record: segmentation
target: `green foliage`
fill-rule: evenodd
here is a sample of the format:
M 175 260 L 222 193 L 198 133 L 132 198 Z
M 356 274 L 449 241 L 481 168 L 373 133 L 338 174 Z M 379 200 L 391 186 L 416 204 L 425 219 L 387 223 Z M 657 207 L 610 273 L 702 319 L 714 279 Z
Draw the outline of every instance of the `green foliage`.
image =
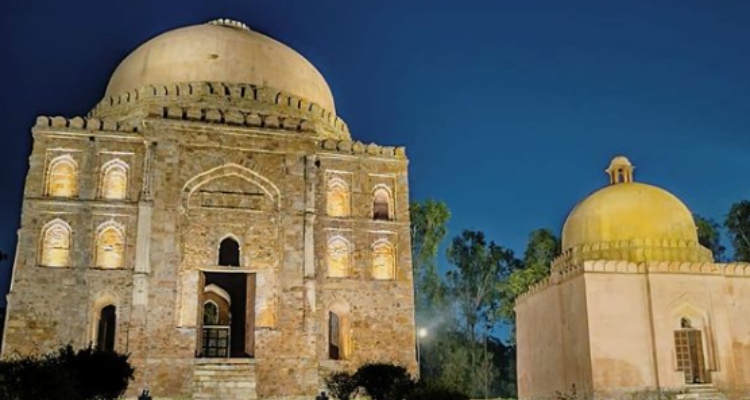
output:
M 728 231 L 735 250 L 735 261 L 750 262 L 750 200 L 745 200 L 733 204 L 731 207 L 724 224 Z
M 55 352 L 40 356 L 26 356 L 0 362 L 0 400 L 100 400 L 120 398 L 133 378 L 134 369 L 130 366 L 127 355 L 96 350 L 90 347 L 75 351 L 69 344 Z
M 697 227 L 698 239 L 700 244 L 712 251 L 715 262 L 721 262 L 725 259 L 724 254 L 726 249 L 721 243 L 721 226 L 713 220 L 699 216 L 701 215 L 694 214 L 694 219 Z
M 325 379 L 327 387 L 330 393 L 335 399 L 342 400 L 349 400 L 357 389 L 359 385 L 353 376 L 346 372 L 336 372 Z
M 417 292 L 417 312 L 429 319 L 430 309 L 439 307 L 444 299 L 444 287 L 437 271 L 436 260 L 439 247 L 447 233 L 446 225 L 451 215 L 446 203 L 431 200 L 427 200 L 421 203 L 413 201 L 410 205 L 412 256 L 412 263 L 414 284 L 419 288 Z
M 447 252 L 447 258 L 454 268 L 447 273 L 447 280 L 448 290 L 459 310 L 459 314 L 463 321 L 463 326 L 472 341 L 475 337 L 477 325 L 481 323 L 488 325 L 494 325 L 494 317 L 500 305 L 500 287 L 497 283 L 505 280 L 516 269 L 521 266 L 512 251 L 496 244 L 491 241 L 487 242 L 483 233 L 479 231 L 464 230 L 460 236 L 454 238 Z
M 469 396 L 465 394 L 465 392 L 460 391 L 439 383 L 430 383 L 420 382 L 416 387 L 409 399 L 412 400 L 469 400 Z
M 447 252 L 447 258 L 453 267 L 446 275 L 446 282 L 451 300 L 455 306 L 459 320 L 458 326 L 465 338 L 463 348 L 468 354 L 468 363 L 464 363 L 461 367 L 452 366 L 460 372 L 467 386 L 458 387 L 473 396 L 488 397 L 499 372 L 494 360 L 494 354 L 488 350 L 488 341 L 492 331 L 498 322 L 497 318 L 502 299 L 503 282 L 520 266 L 520 261 L 516 259 L 512 251 L 485 239 L 483 232 L 466 230 L 459 236 L 454 238 Z
M 500 315 L 507 323 L 514 324 L 515 320 L 513 308 L 516 298 L 525 292 L 533 285 L 545 278 L 549 276 L 551 263 L 560 252 L 561 244 L 559 239 L 550 229 L 538 229 L 530 233 L 526 249 L 524 253 L 523 267 L 519 269 L 514 270 L 504 282 L 503 299 L 499 312 Z
M 414 388 L 415 383 L 409 373 L 404 367 L 396 365 L 380 363 L 372 363 L 361 366 L 354 375 L 357 384 L 365 389 L 372 400 L 401 400 L 406 398 L 410 395 Z

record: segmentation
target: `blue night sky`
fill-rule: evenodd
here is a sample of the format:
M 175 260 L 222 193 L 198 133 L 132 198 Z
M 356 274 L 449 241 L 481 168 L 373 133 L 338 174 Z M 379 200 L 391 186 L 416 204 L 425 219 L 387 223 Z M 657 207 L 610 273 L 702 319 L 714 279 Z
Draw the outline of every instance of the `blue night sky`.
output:
M 379 1 L 326 0 L 320 1 L 158 0 L 98 1 L 6 0 L 0 8 L 0 65 L 3 87 L 0 102 L 5 153 L 0 159 L 2 178 L 0 250 L 13 254 L 31 138 L 30 128 L 37 114 L 73 116 L 85 114 L 102 96 L 109 76 L 119 61 L 144 41 L 167 30 L 220 17 L 236 19 L 293 47 L 316 65 L 331 85 L 340 115 L 347 121 L 356 140 L 406 146 L 410 159 L 411 195 L 413 199 L 435 198 L 447 202 L 452 211 L 451 236 L 465 228 L 480 229 L 497 242 L 522 253 L 528 232 L 546 226 L 558 232 L 567 213 L 584 196 L 607 182 L 603 171 L 612 155 L 625 153 L 637 167 L 635 179 L 659 185 L 675 193 L 694 211 L 721 221 L 732 202 L 750 198 L 750 4 L 745 0 L 502 1 L 498 0 L 446 1 L 441 0 Z M 0 263 L 5 286 L 11 260 Z

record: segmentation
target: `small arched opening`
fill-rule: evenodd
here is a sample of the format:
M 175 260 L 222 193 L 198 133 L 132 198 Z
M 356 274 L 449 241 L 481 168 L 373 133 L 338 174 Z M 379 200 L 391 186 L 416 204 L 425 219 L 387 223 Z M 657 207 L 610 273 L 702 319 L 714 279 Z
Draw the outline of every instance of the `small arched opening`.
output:
M 220 243 L 219 250 L 218 265 L 223 266 L 240 267 L 240 246 L 238 242 L 234 239 L 229 237 L 223 239 Z
M 96 346 L 97 350 L 114 352 L 116 327 L 116 307 L 113 305 L 107 305 L 101 309 L 98 322 L 97 329 Z
M 385 188 L 381 187 L 376 189 L 373 195 L 373 220 L 388 220 L 392 219 L 390 194 Z

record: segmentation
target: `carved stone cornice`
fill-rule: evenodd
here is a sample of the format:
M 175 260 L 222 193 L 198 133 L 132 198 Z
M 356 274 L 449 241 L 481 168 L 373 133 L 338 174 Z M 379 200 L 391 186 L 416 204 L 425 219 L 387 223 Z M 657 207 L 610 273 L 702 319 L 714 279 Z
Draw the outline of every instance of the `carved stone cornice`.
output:
M 310 101 L 269 87 L 258 87 L 254 85 L 214 82 L 190 82 L 156 86 L 151 85 L 103 99 L 89 113 L 90 117 L 120 121 L 136 118 L 163 118 L 222 123 L 312 132 L 316 133 L 322 138 L 333 138 L 341 140 L 352 140 L 345 122 L 333 113 Z

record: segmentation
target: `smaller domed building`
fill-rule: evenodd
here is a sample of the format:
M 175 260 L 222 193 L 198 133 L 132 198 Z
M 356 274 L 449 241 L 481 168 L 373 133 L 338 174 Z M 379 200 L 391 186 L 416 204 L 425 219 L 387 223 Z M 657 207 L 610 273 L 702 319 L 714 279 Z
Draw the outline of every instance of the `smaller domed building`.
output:
M 567 218 L 562 231 L 562 254 L 553 261 L 550 276 L 521 296 L 516 302 L 518 391 L 521 399 L 552 398 L 557 392 L 569 393 L 573 390 L 591 398 L 616 398 L 630 392 L 657 390 L 741 390 L 750 388 L 750 264 L 722 264 L 713 262 L 712 252 L 699 244 L 696 226 L 690 211 L 677 197 L 658 187 L 633 181 L 634 168 L 627 158 L 618 155 L 606 170 L 610 184 L 590 195 L 576 206 Z

